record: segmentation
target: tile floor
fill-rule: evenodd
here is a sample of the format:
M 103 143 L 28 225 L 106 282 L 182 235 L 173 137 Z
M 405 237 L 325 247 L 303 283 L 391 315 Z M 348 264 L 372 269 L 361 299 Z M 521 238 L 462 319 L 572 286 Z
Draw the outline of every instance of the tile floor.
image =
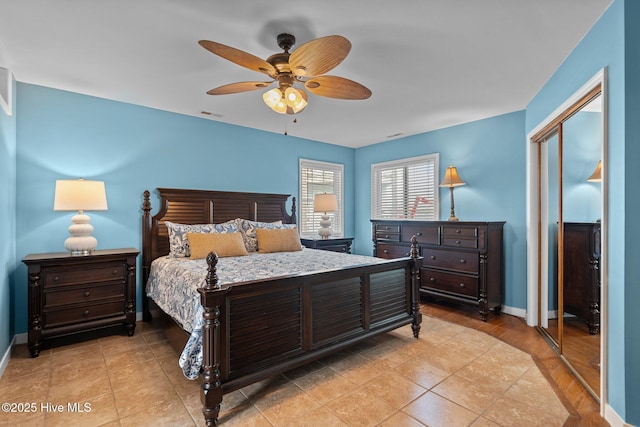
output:
M 529 355 L 482 332 L 425 315 L 420 337 L 414 340 L 409 326 L 378 337 L 357 347 L 276 377 L 225 395 L 220 416 L 221 426 L 470 426 L 562 426 L 570 414 Z M 29 358 L 25 345 L 18 346 L 0 382 L 0 401 L 32 405 L 33 412 L 12 413 L 0 412 L 0 425 L 25 426 L 204 426 L 199 398 L 199 383 L 184 379 L 177 365 L 177 356 L 160 331 L 141 321 L 134 337 L 110 336 L 42 351 L 38 358 Z M 77 404 L 84 412 L 70 411 L 68 404 Z

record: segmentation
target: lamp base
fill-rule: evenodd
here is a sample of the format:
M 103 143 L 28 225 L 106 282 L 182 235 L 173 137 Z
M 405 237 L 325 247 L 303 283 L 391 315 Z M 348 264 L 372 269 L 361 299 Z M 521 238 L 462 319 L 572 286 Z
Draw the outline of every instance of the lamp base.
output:
M 329 216 L 325 214 L 326 215 L 321 215 L 322 220 L 319 223 L 321 227 L 318 231 L 318 233 L 321 237 L 323 239 L 328 239 L 332 234 L 330 217 Z
M 70 250 L 72 256 L 85 256 L 91 254 L 97 245 L 97 239 L 91 235 L 94 229 L 92 225 L 89 222 L 91 218 L 87 215 L 82 213 L 72 216 L 72 225 L 68 228 L 70 235 L 65 241 L 64 246 L 69 252 Z
M 454 216 L 450 216 L 448 219 L 448 221 L 459 221 L 459 219 L 458 218 Z

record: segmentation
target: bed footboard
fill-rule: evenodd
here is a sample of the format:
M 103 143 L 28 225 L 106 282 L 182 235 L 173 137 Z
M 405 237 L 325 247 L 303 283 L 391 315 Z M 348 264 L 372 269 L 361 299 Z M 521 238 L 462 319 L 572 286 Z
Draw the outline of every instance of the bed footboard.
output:
M 419 309 L 419 273 L 422 260 L 418 255 L 417 244 L 414 236 L 409 257 L 371 265 L 352 267 L 317 273 L 241 283 L 228 287 L 221 287 L 216 276 L 217 257 L 213 252 L 207 256 L 208 271 L 205 287 L 198 289 L 203 307 L 202 344 L 203 351 L 201 398 L 206 425 L 217 426 L 223 394 L 318 359 L 368 338 L 411 323 L 414 337 L 418 338 L 422 316 Z

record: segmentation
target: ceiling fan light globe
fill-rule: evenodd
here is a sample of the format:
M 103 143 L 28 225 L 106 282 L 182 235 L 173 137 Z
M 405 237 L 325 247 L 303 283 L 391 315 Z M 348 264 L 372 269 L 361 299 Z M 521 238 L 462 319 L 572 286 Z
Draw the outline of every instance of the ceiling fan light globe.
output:
M 293 113 L 289 114 L 294 114 L 302 111 L 307 105 L 307 100 L 306 92 L 296 89 L 292 87 L 288 87 L 285 92 L 285 99 L 288 106 L 292 109 Z
M 279 88 L 275 88 L 268 91 L 263 94 L 263 99 L 266 105 L 274 111 L 281 114 L 285 114 L 287 110 L 287 106 L 283 98 L 283 94 Z

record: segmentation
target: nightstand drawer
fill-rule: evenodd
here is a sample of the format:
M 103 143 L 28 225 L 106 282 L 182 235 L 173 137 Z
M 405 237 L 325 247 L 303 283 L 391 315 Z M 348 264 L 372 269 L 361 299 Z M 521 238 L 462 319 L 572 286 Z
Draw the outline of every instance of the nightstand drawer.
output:
M 48 291 L 45 290 L 44 297 L 44 307 L 48 308 L 52 306 L 56 306 L 75 303 L 85 301 L 92 301 L 116 298 L 124 299 L 125 295 L 125 283 L 111 285 L 99 285 L 95 286 L 68 290 Z
M 478 282 L 478 278 L 449 273 L 423 268 L 421 271 L 421 288 L 430 289 L 469 296 L 473 297 L 477 297 Z
M 103 264 L 75 269 L 53 269 L 45 271 L 44 276 L 44 283 L 45 287 L 54 286 L 63 286 L 92 283 L 107 282 L 117 280 L 125 281 L 125 266 L 121 263 L 106 264 L 108 265 Z
M 479 269 L 479 258 L 477 252 L 460 252 L 425 248 L 423 250 L 424 262 L 425 266 L 432 267 L 455 270 L 472 273 L 477 273 Z
M 59 310 L 44 310 L 44 318 L 46 323 L 49 328 L 53 328 L 67 324 L 78 323 L 83 323 L 92 320 L 109 317 L 116 316 L 124 317 L 124 297 L 123 299 L 101 304 L 94 304 L 82 305 L 71 308 Z

